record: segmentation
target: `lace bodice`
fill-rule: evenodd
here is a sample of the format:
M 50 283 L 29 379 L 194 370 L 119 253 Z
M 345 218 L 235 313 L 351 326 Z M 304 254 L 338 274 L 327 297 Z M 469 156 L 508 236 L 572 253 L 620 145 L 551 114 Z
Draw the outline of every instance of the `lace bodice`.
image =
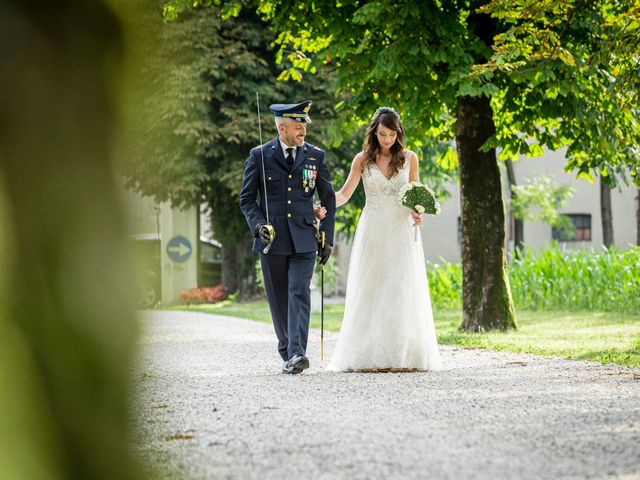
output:
M 409 182 L 409 171 L 407 159 L 405 157 L 405 163 L 398 173 L 389 179 L 387 179 L 379 168 L 374 164 L 369 168 L 365 167 L 363 174 L 363 183 L 367 201 L 373 200 L 378 197 L 397 197 L 400 188 L 404 185 Z

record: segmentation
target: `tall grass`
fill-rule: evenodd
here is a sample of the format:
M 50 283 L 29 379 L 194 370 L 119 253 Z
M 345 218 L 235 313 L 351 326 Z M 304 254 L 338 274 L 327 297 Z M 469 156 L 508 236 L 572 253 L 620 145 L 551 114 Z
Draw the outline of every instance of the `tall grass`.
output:
M 509 276 L 513 298 L 517 309 L 550 310 L 554 309 L 575 311 L 580 310 L 635 313 L 640 311 L 640 247 L 634 245 L 624 251 L 615 248 L 598 250 L 564 250 L 555 244 L 550 248 L 534 252 L 529 249 L 522 258 L 514 260 L 509 267 Z M 439 265 L 429 265 L 429 279 L 432 301 L 437 308 L 461 308 L 461 296 L 462 274 L 460 264 L 443 263 Z

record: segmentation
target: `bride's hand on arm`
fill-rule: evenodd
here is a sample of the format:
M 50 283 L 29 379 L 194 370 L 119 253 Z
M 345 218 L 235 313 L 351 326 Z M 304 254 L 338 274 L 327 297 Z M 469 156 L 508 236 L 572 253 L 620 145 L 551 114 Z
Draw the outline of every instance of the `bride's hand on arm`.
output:
M 336 207 L 338 207 L 348 202 L 348 201 L 357 187 L 361 177 L 363 168 L 363 152 L 360 152 L 355 156 L 351 166 L 350 172 L 344 185 L 336 194 Z
M 320 204 L 318 204 L 314 206 L 314 215 L 317 219 L 322 220 L 326 217 L 327 209 Z

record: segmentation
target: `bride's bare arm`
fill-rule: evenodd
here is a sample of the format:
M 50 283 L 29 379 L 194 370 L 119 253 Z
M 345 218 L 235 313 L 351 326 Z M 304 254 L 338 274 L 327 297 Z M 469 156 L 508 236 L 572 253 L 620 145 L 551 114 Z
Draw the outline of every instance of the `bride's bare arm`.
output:
M 419 182 L 419 169 L 418 158 L 416 154 L 412 151 L 408 151 L 410 157 L 410 161 L 409 182 Z
M 345 183 L 342 187 L 336 194 L 336 208 L 348 202 L 359 183 L 362 174 L 363 156 L 363 152 L 360 152 L 355 156 L 351 166 L 350 172 Z
M 413 152 L 409 150 L 410 161 L 409 182 L 419 182 L 419 168 L 418 159 L 417 155 Z M 411 211 L 411 215 L 415 225 L 422 225 L 422 214 L 418 214 L 417 212 Z

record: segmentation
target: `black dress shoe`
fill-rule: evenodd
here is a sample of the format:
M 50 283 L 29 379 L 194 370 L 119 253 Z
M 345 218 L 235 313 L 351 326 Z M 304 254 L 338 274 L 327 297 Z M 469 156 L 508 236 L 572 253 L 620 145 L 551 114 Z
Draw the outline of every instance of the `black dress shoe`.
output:
M 297 355 L 289 360 L 284 364 L 282 372 L 288 374 L 298 374 L 309 367 L 309 359 L 305 356 L 301 356 Z
M 286 361 L 283 366 L 282 371 L 283 374 L 298 374 L 302 373 L 303 369 L 296 366 L 291 366 L 290 361 Z
M 290 358 L 291 365 L 293 365 L 298 368 L 301 368 L 302 370 L 310 368 L 309 367 L 309 361 L 307 357 L 305 356 L 294 356 L 291 360 Z

